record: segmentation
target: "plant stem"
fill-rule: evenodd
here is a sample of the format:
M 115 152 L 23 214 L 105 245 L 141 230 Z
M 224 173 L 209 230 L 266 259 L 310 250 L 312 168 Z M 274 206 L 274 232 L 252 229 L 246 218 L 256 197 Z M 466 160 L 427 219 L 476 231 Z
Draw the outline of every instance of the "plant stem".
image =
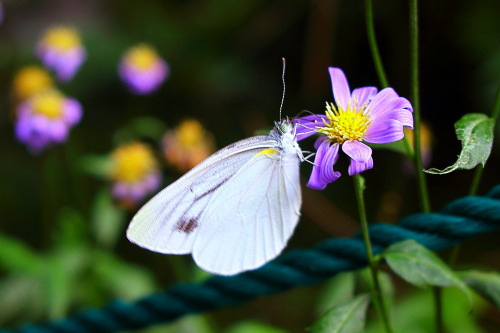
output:
M 372 298 L 375 306 L 382 320 L 386 332 L 392 333 L 393 331 L 383 300 L 378 274 L 377 262 L 374 258 L 370 240 L 369 232 L 363 193 L 363 179 L 359 174 L 353 176 L 356 195 L 360 219 L 362 234 L 372 279 Z
M 433 294 L 434 304 L 436 320 L 435 325 L 436 323 L 436 332 L 441 333 L 445 332 L 444 331 L 442 307 L 442 288 L 440 287 L 434 287 L 432 288 Z
M 419 83 L 419 40 L 418 17 L 418 0 L 409 0 L 409 19 L 410 25 L 409 29 L 410 49 L 410 92 L 413 105 L 414 115 L 414 160 L 417 176 L 421 207 L 423 212 L 429 213 L 431 209 L 429 197 L 425 175 L 423 171 L 423 166 L 421 152 L 421 137 L 420 133 L 421 125 L 420 102 Z M 438 333 L 443 332 L 444 322 L 442 312 L 442 294 L 438 287 L 434 289 L 435 317 L 436 329 Z
M 382 88 L 388 87 L 389 85 L 387 78 L 381 58 L 376 40 L 374 24 L 373 15 L 373 5 L 372 0 L 365 0 L 365 15 L 367 34 L 370 48 L 372 56 L 378 77 Z
M 409 0 L 410 16 L 410 83 L 411 97 L 414 113 L 414 161 L 416 169 L 421 204 L 423 212 L 430 212 L 430 207 L 429 198 L 425 176 L 423 169 L 421 153 L 420 129 L 421 125 L 419 91 L 419 68 L 418 25 L 418 0 Z

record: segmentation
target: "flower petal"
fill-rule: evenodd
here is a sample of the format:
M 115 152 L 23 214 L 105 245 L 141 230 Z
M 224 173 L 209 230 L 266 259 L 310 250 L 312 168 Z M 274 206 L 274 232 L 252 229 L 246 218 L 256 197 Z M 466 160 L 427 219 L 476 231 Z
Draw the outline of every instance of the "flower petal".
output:
M 64 118 L 67 123 L 72 126 L 79 122 L 82 116 L 82 108 L 81 104 L 75 99 L 69 98 L 65 100 L 64 114 Z
M 369 169 L 373 168 L 373 159 L 371 156 L 368 161 L 364 162 L 357 161 L 351 158 L 351 162 L 348 169 L 348 174 L 351 176 L 357 174 L 358 174 Z
M 397 120 L 392 119 L 384 122 L 378 122 L 371 125 L 366 132 L 364 138 L 365 141 L 372 143 L 382 144 L 401 140 L 404 136 L 404 131 L 401 122 Z
M 50 137 L 53 141 L 58 142 L 63 142 L 67 139 L 68 135 L 68 128 L 64 121 L 60 120 L 55 120 L 57 121 L 53 121 L 49 122 L 47 136 Z
M 323 159 L 323 164 L 321 168 L 321 177 L 324 182 L 329 183 L 336 181 L 341 175 L 340 172 L 334 171 L 333 166 L 337 161 L 339 156 L 338 151 L 339 153 L 339 145 L 334 143 L 327 151 Z
M 340 172 L 333 172 L 333 165 L 336 161 L 338 157 L 338 145 L 330 146 L 330 142 L 326 140 L 321 140 L 323 141 L 318 148 L 315 158 L 313 169 L 309 180 L 307 186 L 314 189 L 321 190 L 325 188 L 327 184 L 334 181 L 340 177 Z
M 314 144 L 314 147 L 317 151 L 319 147 L 324 141 L 328 140 L 326 136 L 324 135 L 320 135 L 322 136 L 319 136 L 316 140 Z
M 364 143 L 357 141 L 347 141 L 342 145 L 342 149 L 350 158 L 359 162 L 361 162 L 365 163 L 371 158 L 372 152 L 371 148 L 364 144 Z
M 331 80 L 333 93 L 334 97 L 337 107 L 342 108 L 340 109 L 346 110 L 351 99 L 350 89 L 346 78 L 342 70 L 338 68 L 334 67 L 329 67 L 329 71 Z
M 412 112 L 406 109 L 393 109 L 391 110 L 389 109 L 384 111 L 379 112 L 376 116 L 372 117 L 372 121 L 370 126 L 378 126 L 381 124 L 385 124 L 392 120 L 396 120 L 400 122 L 401 126 L 405 126 L 413 129 L 413 116 Z
M 351 98 L 351 103 L 355 104 L 356 106 L 360 107 L 369 102 L 377 93 L 377 88 L 373 87 L 361 87 L 363 88 L 358 88 L 353 90 Z
M 412 112 L 412 108 L 410 102 L 406 99 L 398 96 L 398 94 L 391 88 L 385 88 L 378 93 L 372 100 L 367 109 L 368 113 L 374 118 L 379 116 L 379 114 L 387 112 L 391 110 L 400 109 L 406 109 Z
M 321 126 L 323 125 L 323 119 L 326 119 L 326 115 L 317 115 L 315 114 L 307 116 L 293 119 L 294 124 L 296 124 L 296 132 L 297 140 L 299 141 L 311 136 L 317 133 L 316 128 L 318 125 Z

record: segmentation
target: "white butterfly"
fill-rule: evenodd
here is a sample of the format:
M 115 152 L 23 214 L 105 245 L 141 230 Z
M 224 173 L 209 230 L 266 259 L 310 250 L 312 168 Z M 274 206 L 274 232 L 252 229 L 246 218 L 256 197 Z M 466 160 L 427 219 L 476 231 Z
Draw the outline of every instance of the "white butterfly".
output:
M 299 218 L 302 200 L 299 178 L 299 163 L 305 159 L 296 139 L 295 128 L 289 119 L 275 123 L 275 128 L 267 135 L 256 136 L 236 142 L 216 152 L 169 186 L 164 189 L 141 208 L 131 221 L 127 231 L 127 236 L 130 241 L 152 251 L 168 254 L 186 254 L 191 253 L 198 266 L 209 272 L 222 275 L 230 275 L 257 268 L 277 256 L 282 251 L 293 232 Z

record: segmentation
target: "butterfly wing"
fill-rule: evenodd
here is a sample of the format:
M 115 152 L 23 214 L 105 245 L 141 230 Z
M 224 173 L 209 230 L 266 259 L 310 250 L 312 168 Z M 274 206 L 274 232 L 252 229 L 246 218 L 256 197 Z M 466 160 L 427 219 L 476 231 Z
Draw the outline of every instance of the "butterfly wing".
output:
M 127 238 L 132 242 L 144 248 L 157 252 L 168 254 L 186 254 L 192 252 L 194 241 L 204 221 L 202 214 L 206 209 L 214 193 L 234 176 L 243 165 L 261 150 L 276 144 L 275 140 L 271 140 L 268 136 L 255 136 L 232 144 L 216 152 L 176 181 L 164 189 L 142 207 L 133 218 L 127 230 Z
M 299 219 L 301 202 L 301 194 L 299 178 L 299 158 L 296 153 L 286 154 L 278 152 L 279 156 L 270 156 L 267 152 L 258 154 L 248 161 L 232 178 L 222 185 L 211 199 L 203 218 L 208 222 L 200 226 L 200 231 L 196 239 L 193 250 L 193 257 L 198 266 L 210 272 L 225 275 L 232 275 L 242 271 L 256 268 L 277 256 L 285 246 L 292 233 Z M 269 153 L 273 149 L 266 149 Z

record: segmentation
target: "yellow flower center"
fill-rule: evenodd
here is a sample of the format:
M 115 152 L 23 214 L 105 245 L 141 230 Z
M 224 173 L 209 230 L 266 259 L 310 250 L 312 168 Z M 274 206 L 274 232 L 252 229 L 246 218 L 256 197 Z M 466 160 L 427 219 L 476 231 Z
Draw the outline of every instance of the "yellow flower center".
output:
M 154 63 L 158 61 L 158 56 L 154 49 L 146 45 L 139 45 L 127 51 L 126 57 L 126 61 L 133 66 L 139 69 L 147 69 L 151 67 Z
M 47 89 L 51 87 L 53 84 L 52 78 L 50 76 L 45 70 L 36 66 L 30 66 L 24 68 L 17 73 L 14 79 L 13 86 L 14 84 L 14 91 L 17 98 L 22 99 L 28 98 L 34 94 Z
M 33 96 L 31 100 L 31 103 L 34 113 L 37 114 L 43 115 L 49 118 L 55 119 L 61 117 L 63 113 L 64 96 L 58 92 L 54 90 L 48 90 Z
M 81 44 L 80 38 L 76 30 L 70 28 L 62 27 L 58 27 L 50 29 L 46 32 L 43 38 L 43 42 L 49 47 L 58 49 L 62 51 L 66 51 L 78 46 Z
M 114 165 L 113 176 L 114 179 L 121 182 L 133 183 L 141 180 L 157 168 L 157 164 L 152 152 L 149 147 L 141 143 L 135 142 L 118 148 L 113 152 L 112 157 Z
M 341 144 L 347 141 L 361 141 L 371 122 L 370 116 L 365 111 L 365 106 L 357 108 L 357 107 L 348 106 L 347 110 L 343 110 L 335 107 L 333 103 L 327 103 L 325 112 L 328 120 L 324 120 L 324 126 L 317 128 L 317 132 L 325 135 L 333 142 Z

